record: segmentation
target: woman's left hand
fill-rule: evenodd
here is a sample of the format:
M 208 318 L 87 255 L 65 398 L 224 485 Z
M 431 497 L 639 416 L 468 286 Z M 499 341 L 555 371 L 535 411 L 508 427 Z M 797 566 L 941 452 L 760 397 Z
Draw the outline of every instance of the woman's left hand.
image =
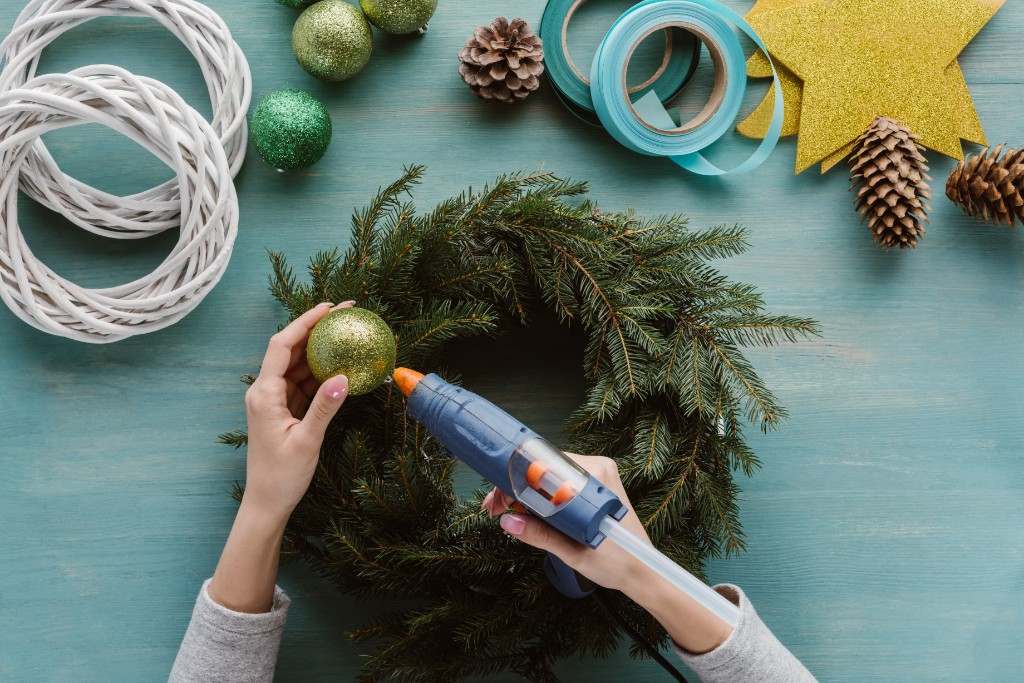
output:
M 247 392 L 245 398 L 248 426 L 247 478 L 243 504 L 253 506 L 274 518 L 286 521 L 307 490 L 315 470 L 326 429 L 348 394 L 348 379 L 342 375 L 330 378 L 321 386 L 313 376 L 306 362 L 306 344 L 313 327 L 332 310 L 354 306 L 354 302 L 345 302 L 332 309 L 328 302 L 309 310 L 271 338 L 259 375 Z
M 246 488 L 233 526 L 208 590 L 209 597 L 215 602 L 234 611 L 253 613 L 265 612 L 271 609 L 282 540 L 288 519 L 312 482 L 327 427 L 349 393 L 346 376 L 336 376 L 319 385 L 309 369 L 306 360 L 306 345 L 310 334 L 317 322 L 334 309 L 327 302 L 309 310 L 271 338 L 259 375 L 247 392 L 245 398 L 248 426 L 248 443 Z M 355 302 L 346 302 L 334 308 L 352 307 Z

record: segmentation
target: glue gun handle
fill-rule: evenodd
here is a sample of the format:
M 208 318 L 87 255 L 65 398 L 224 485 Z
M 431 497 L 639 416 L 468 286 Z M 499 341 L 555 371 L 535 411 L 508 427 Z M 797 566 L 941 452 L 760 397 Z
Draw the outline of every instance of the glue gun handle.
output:
M 561 593 L 567 597 L 575 599 L 580 599 L 588 596 L 597 588 L 596 584 L 577 572 L 552 553 L 548 553 L 544 560 L 544 571 L 550 583 Z

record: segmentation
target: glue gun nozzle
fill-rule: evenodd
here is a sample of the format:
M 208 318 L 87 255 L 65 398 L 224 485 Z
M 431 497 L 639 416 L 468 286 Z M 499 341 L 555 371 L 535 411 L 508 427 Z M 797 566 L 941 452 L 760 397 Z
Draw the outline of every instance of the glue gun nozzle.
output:
M 410 395 L 419 382 L 424 378 L 423 374 L 407 368 L 399 367 L 393 371 L 393 378 L 398 387 L 407 398 Z

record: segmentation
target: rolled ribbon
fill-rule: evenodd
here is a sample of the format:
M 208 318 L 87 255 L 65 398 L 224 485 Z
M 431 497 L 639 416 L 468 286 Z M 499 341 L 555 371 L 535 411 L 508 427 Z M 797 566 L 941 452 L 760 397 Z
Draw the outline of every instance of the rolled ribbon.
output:
M 579 69 L 569 56 L 567 40 L 568 25 L 574 14 L 588 0 L 548 0 L 539 24 L 538 34 L 544 43 L 545 62 L 545 72 L 555 92 L 566 108 L 584 121 L 593 125 L 600 125 L 591 96 L 591 84 L 587 76 L 589 69 Z M 665 37 L 666 42 L 663 60 L 655 72 L 641 84 L 628 88 L 628 93 L 643 93 L 654 92 L 659 101 L 666 102 L 676 95 L 688 82 L 696 69 L 700 54 L 700 41 L 690 32 L 679 30 L 667 30 Z
M 596 112 L 605 128 L 624 146 L 642 154 L 668 157 L 684 168 L 701 175 L 717 175 L 748 172 L 762 163 L 776 145 L 782 129 L 784 108 L 780 82 L 773 66 L 775 101 L 772 119 L 766 135 L 754 153 L 738 166 L 730 170 L 721 169 L 700 154 L 732 127 L 741 106 L 746 86 L 745 59 L 742 47 L 730 24 L 734 25 L 745 33 L 767 54 L 764 44 L 750 25 L 737 13 L 713 0 L 647 0 L 629 9 L 615 22 L 598 48 L 591 70 L 591 93 Z M 641 41 L 654 32 L 674 26 L 689 31 L 700 38 L 708 48 L 715 66 L 715 82 L 709 102 L 693 121 L 677 126 L 657 97 L 648 92 L 635 102 L 631 101 L 626 86 L 626 70 L 630 57 Z

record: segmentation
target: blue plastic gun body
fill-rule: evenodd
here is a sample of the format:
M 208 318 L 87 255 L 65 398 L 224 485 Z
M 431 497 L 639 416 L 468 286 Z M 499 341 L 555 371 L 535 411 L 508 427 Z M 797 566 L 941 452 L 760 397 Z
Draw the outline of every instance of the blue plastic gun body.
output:
M 433 373 L 421 379 L 409 396 L 408 413 L 425 426 L 449 453 L 463 462 L 526 508 L 568 536 L 591 547 L 596 547 L 606 538 L 598 527 L 606 516 L 620 521 L 628 509 L 614 493 L 527 427 L 507 413 L 482 397 L 445 381 Z
M 425 376 L 407 368 L 397 368 L 394 374 L 395 380 L 408 399 L 407 412 L 428 429 L 450 455 L 460 459 L 527 510 L 571 538 L 594 549 L 608 538 L 695 600 L 732 627 L 740 620 L 738 608 L 657 550 L 645 539 L 631 532 L 619 522 L 629 509 L 611 490 L 534 432 L 494 404 L 433 374 Z M 553 555 L 548 555 L 543 566 L 547 577 L 558 590 L 568 597 L 580 598 L 590 594 L 595 586 Z

